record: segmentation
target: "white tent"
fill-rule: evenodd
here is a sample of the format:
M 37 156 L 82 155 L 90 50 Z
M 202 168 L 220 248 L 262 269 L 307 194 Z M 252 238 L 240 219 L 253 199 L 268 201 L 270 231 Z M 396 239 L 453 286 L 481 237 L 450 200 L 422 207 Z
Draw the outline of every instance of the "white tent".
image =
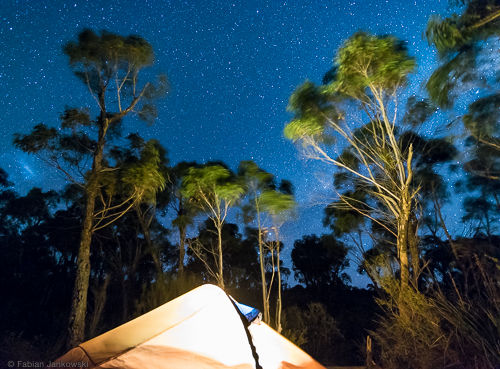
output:
M 264 323 L 254 322 L 245 329 L 246 322 L 224 291 L 214 285 L 203 285 L 131 321 L 86 342 L 71 350 L 51 364 L 62 367 L 112 368 L 135 369 L 205 369 L 212 368 L 253 369 L 258 365 L 264 369 L 325 369 L 321 365 L 299 348 Z

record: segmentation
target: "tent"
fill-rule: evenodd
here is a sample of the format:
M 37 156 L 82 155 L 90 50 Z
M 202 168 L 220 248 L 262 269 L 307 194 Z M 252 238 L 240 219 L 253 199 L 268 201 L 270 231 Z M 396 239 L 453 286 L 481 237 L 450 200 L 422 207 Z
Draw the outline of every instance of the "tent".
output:
M 64 367 L 110 368 L 137 369 L 207 369 L 211 368 L 230 369 L 325 369 L 321 365 L 299 348 L 257 318 L 254 309 L 244 305 L 240 305 L 218 287 L 208 284 L 199 287 L 139 317 L 101 335 L 81 344 L 53 362 L 51 366 Z

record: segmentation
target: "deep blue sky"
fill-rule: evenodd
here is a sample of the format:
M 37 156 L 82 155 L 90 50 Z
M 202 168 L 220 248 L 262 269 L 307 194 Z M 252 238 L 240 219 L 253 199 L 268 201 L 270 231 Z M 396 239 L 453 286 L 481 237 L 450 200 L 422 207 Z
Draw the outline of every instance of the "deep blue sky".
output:
M 240 160 L 254 159 L 259 165 L 279 178 L 292 180 L 301 206 L 298 219 L 284 226 L 283 233 L 289 249 L 293 240 L 306 234 L 326 232 L 321 225 L 322 209 L 332 195 L 329 189 L 331 168 L 301 160 L 292 144 L 283 138 L 282 129 L 290 117 L 286 111 L 287 101 L 294 88 L 308 78 L 318 83 L 329 68 L 335 51 L 345 39 L 360 29 L 378 34 L 393 34 L 408 42 L 409 52 L 417 58 L 419 73 L 413 78 L 411 88 L 415 92 L 420 92 L 422 83 L 435 65 L 435 54 L 421 37 L 430 14 L 447 12 L 447 0 L 418 0 L 254 1 L 180 1 L 124 0 L 120 1 L 4 0 L 0 9 L 0 114 L 2 133 L 0 140 L 0 166 L 7 171 L 21 193 L 34 186 L 49 188 L 62 184 L 61 179 L 36 159 L 14 149 L 11 143 L 14 132 L 28 132 L 34 124 L 41 122 L 56 125 L 65 106 L 83 106 L 93 104 L 86 90 L 72 74 L 61 48 L 64 43 L 75 38 L 83 28 L 141 35 L 153 45 L 157 60 L 152 72 L 166 72 L 172 85 L 169 96 L 158 104 L 160 118 L 151 128 L 135 121 L 128 121 L 129 129 L 138 130 L 147 138 L 158 138 L 168 150 L 172 163 L 184 160 L 223 160 L 235 169 Z M 361 284 L 363 280 L 353 274 L 354 283 Z

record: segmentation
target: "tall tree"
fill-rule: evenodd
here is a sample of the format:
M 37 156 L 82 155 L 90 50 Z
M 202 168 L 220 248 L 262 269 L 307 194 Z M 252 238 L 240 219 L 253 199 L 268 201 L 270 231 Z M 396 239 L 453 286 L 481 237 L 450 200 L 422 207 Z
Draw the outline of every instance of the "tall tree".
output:
M 280 253 L 282 245 L 280 238 L 280 231 L 282 224 L 291 216 L 296 204 L 292 192 L 291 182 L 286 181 L 282 181 L 280 187 L 276 190 L 266 190 L 260 196 L 260 200 L 262 211 L 268 214 L 271 218 L 271 223 L 268 231 L 268 235 L 272 234 L 272 238 L 267 240 L 267 246 L 269 250 L 271 258 L 272 276 L 277 272 L 277 291 L 278 289 L 276 304 L 275 326 L 278 332 L 282 331 L 281 319 L 282 311 L 282 291 L 281 260 Z M 267 294 L 268 302 L 272 286 L 272 277 Z
M 258 167 L 256 163 L 252 161 L 242 161 L 239 166 L 238 170 L 238 174 L 245 184 L 248 203 L 243 205 L 244 216 L 245 220 L 255 219 L 257 227 L 257 238 L 259 250 L 259 259 L 261 278 L 262 299 L 263 309 L 263 319 L 266 323 L 270 323 L 270 316 L 269 295 L 266 278 L 265 247 L 265 238 L 263 234 L 264 230 L 262 215 L 261 196 L 263 192 L 274 188 L 274 179 L 271 174 Z
M 289 108 L 295 117 L 285 128 L 285 136 L 295 142 L 300 142 L 308 156 L 333 165 L 346 176 L 352 178 L 350 189 L 339 195 L 341 206 L 355 211 L 375 222 L 392 234 L 396 242 L 397 259 L 399 263 L 401 290 L 407 289 L 410 278 L 409 255 L 410 244 L 417 238 L 416 230 L 412 225 L 411 215 L 416 213 L 418 188 L 413 184 L 413 149 L 411 144 L 405 149 L 399 144 L 397 136 L 397 105 L 400 88 L 405 85 L 408 74 L 415 68 L 415 60 L 408 55 L 405 45 L 393 37 L 379 37 L 364 33 L 356 33 L 344 43 L 335 56 L 333 69 L 326 75 L 325 85 L 319 87 L 310 82 L 306 82 L 296 90 L 290 99 Z M 366 188 L 374 202 L 365 197 L 360 199 L 352 194 L 362 187 Z M 330 152 L 328 147 L 333 145 L 336 152 Z
M 222 230 L 222 246 L 224 257 L 224 283 L 226 290 L 234 296 L 238 294 L 246 296 L 250 290 L 254 290 L 257 294 L 258 270 L 257 244 L 253 232 L 246 231 L 246 238 L 239 232 L 238 225 L 227 222 L 224 222 Z M 188 275 L 192 273 L 196 274 L 204 281 L 213 281 L 217 282 L 217 260 L 213 256 L 213 250 L 217 250 L 218 240 L 218 236 L 217 231 L 211 219 L 207 218 L 200 226 L 196 237 L 188 239 L 188 243 L 190 247 L 188 250 L 188 262 L 186 269 Z
M 189 201 L 189 198 L 185 197 L 182 191 L 182 179 L 187 173 L 190 167 L 196 167 L 196 163 L 180 162 L 173 168 L 169 177 L 168 186 L 168 190 L 172 199 L 170 205 L 176 215 L 171 224 L 176 227 L 179 233 L 178 256 L 178 271 L 179 277 L 182 277 L 184 272 L 184 263 L 186 248 L 186 238 L 188 227 L 192 225 L 199 210 L 193 203 Z
M 37 125 L 29 135 L 17 135 L 13 143 L 27 153 L 35 153 L 60 170 L 73 182 L 79 183 L 74 173 L 84 173 L 82 185 L 85 193 L 84 211 L 72 305 L 69 320 L 67 346 L 72 347 L 83 341 L 85 334 L 85 320 L 90 271 L 90 256 L 92 236 L 95 230 L 108 225 L 129 210 L 139 201 L 163 185 L 164 180 L 158 169 L 158 152 L 151 148 L 150 152 L 146 153 L 141 167 L 133 166 L 126 169 L 126 180 L 125 187 L 130 191 L 121 203 L 111 205 L 111 195 L 115 195 L 113 183 L 117 183 L 116 179 L 110 180 L 114 170 L 111 163 L 107 160 L 109 141 L 120 132 L 121 123 L 126 116 L 136 113 L 139 118 L 149 121 L 155 119 L 156 113 L 152 100 L 164 93 L 166 88 L 166 79 L 162 76 L 157 89 L 150 82 L 140 84 L 139 75 L 142 69 L 153 64 L 154 57 L 151 45 L 138 35 L 125 37 L 104 31 L 98 34 L 90 30 L 85 30 L 78 35 L 78 40 L 68 42 L 63 49 L 75 74 L 86 86 L 97 107 L 97 117 L 91 120 L 89 108 L 67 108 L 62 117 L 61 130 L 50 128 L 43 124 Z M 96 208 L 96 201 L 100 201 L 101 209 Z M 91 161 L 90 169 L 84 166 Z
M 217 233 L 217 246 L 215 250 L 207 250 L 213 255 L 216 265 L 215 277 L 219 286 L 224 290 L 223 262 L 222 230 L 230 209 L 243 194 L 244 190 L 243 186 L 235 180 L 234 175 L 230 170 L 219 164 L 208 164 L 202 167 L 191 167 L 183 178 L 182 183 L 182 195 L 190 199 L 199 210 L 205 213 L 213 223 Z
M 109 152 L 116 162 L 116 166 L 122 168 L 133 166 L 146 169 L 153 169 L 159 172 L 166 181 L 170 178 L 170 169 L 168 165 L 167 151 L 157 140 L 151 140 L 146 142 L 136 133 L 126 136 L 129 143 L 128 147 L 116 146 Z M 133 209 L 137 220 L 141 228 L 143 236 L 146 242 L 147 252 L 150 254 L 154 261 L 157 277 L 160 278 L 163 273 L 163 268 L 161 260 L 160 251 L 157 245 L 153 242 L 151 229 L 155 222 L 157 210 L 165 210 L 170 201 L 170 192 L 166 188 L 158 193 L 152 192 L 142 198 L 146 201 L 138 201 L 134 203 Z M 157 168 L 148 168 L 142 164 L 145 160 L 149 160 L 146 155 L 156 155 L 156 151 L 158 156 Z M 121 193 L 127 193 L 127 189 L 121 189 Z M 142 175 L 147 174 L 143 172 Z

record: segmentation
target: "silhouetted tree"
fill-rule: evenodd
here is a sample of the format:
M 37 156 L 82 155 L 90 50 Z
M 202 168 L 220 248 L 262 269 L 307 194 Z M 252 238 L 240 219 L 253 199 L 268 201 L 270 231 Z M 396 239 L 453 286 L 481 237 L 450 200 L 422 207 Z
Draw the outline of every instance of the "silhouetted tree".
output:
M 289 110 L 294 113 L 294 118 L 284 129 L 285 136 L 295 142 L 300 142 L 307 156 L 333 165 L 341 171 L 343 176 L 350 179 L 350 184 L 339 197 L 339 207 L 356 211 L 387 230 L 396 239 L 397 259 L 399 263 L 401 290 L 406 289 L 410 280 L 409 255 L 411 244 L 418 237 L 410 219 L 416 210 L 418 187 L 413 186 L 413 147 L 403 148 L 398 144 L 397 116 L 394 112 L 400 88 L 405 85 L 407 76 L 415 68 L 415 60 L 409 56 L 403 43 L 392 37 L 379 37 L 359 32 L 348 39 L 336 54 L 334 67 L 329 76 L 327 85 L 318 87 L 307 81 L 296 90 L 290 99 Z M 347 114 L 349 109 L 356 107 L 363 111 L 368 123 L 360 122 L 355 114 Z M 327 149 L 333 144 L 341 154 L 335 157 Z M 357 196 L 360 187 L 365 188 L 365 196 Z M 375 201 L 367 199 L 367 191 Z
M 323 235 L 319 237 L 315 235 L 303 236 L 301 240 L 296 240 L 291 255 L 296 279 L 307 287 L 315 289 L 317 291 L 326 290 L 330 287 L 337 288 L 341 287 L 350 280 L 345 270 L 349 265 L 349 260 L 347 259 L 348 249 L 343 243 L 335 239 L 334 235 Z
M 213 224 L 217 233 L 217 243 L 216 247 L 207 248 L 208 245 L 204 245 L 199 242 L 191 246 L 196 253 L 201 257 L 208 252 L 214 258 L 215 264 L 213 271 L 206 262 L 205 265 L 212 270 L 212 274 L 216 279 L 218 286 L 224 289 L 223 264 L 222 233 L 223 227 L 230 209 L 243 194 L 244 190 L 243 186 L 236 181 L 232 172 L 228 169 L 218 164 L 213 165 L 208 164 L 202 167 L 191 167 L 183 178 L 181 191 L 184 196 L 192 201 L 193 205 L 197 207 L 209 217 Z
M 30 135 L 16 135 L 14 144 L 26 152 L 35 154 L 64 173 L 70 181 L 81 184 L 85 193 L 85 204 L 82 209 L 84 213 L 73 299 L 68 328 L 68 347 L 75 346 L 84 340 L 85 320 L 90 271 L 90 245 L 94 231 L 110 224 L 140 201 L 162 186 L 164 180 L 157 167 L 159 162 L 157 150 L 149 145 L 138 166 L 127 168 L 126 179 L 122 189 L 126 188 L 128 192 L 121 203 L 113 205 L 111 200 L 116 193 L 116 179 L 112 165 L 108 160 L 108 150 L 110 138 L 119 134 L 122 120 L 131 113 L 137 113 L 138 117 L 150 121 L 156 116 L 152 99 L 165 93 L 166 79 L 161 77 L 159 87 L 155 88 L 151 83 L 140 84 L 139 75 L 143 68 L 151 65 L 154 59 L 152 46 L 139 36 L 121 36 L 104 31 L 98 34 L 90 30 L 85 30 L 79 34 L 77 41 L 68 42 L 64 47 L 64 51 L 75 74 L 86 86 L 98 109 L 97 118 L 91 119 L 89 108 L 67 108 L 61 117 L 61 130 L 50 128 L 43 124 L 36 125 Z M 95 208 L 98 201 L 102 205 L 100 210 Z M 78 174 L 83 174 L 83 178 L 78 181 Z M 86 163 L 91 163 L 91 167 L 86 167 Z

